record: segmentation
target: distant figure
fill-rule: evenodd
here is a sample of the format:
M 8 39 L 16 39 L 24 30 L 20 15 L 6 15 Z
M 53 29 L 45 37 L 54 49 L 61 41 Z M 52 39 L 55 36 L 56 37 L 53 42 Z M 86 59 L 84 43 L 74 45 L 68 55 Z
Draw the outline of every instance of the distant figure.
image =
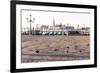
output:
M 39 50 L 36 50 L 36 53 L 39 53 Z
M 58 51 L 58 49 L 54 49 L 54 51 Z

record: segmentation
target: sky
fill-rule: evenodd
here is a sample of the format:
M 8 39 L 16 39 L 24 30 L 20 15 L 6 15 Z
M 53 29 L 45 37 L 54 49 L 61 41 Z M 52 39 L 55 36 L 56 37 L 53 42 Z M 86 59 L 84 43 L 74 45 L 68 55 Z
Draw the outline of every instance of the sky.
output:
M 42 11 L 34 10 L 32 11 L 22 10 L 22 18 L 21 16 L 22 24 L 22 28 L 25 28 L 30 27 L 30 23 L 26 21 L 28 20 L 26 18 L 30 19 L 28 18 L 30 18 L 30 13 L 32 15 L 32 19 L 35 18 L 35 19 L 32 23 L 32 27 L 36 27 L 36 24 L 40 24 L 40 26 L 45 25 L 47 25 L 52 26 L 53 24 L 53 19 L 55 19 L 55 24 L 60 24 L 61 23 L 67 26 L 67 25 L 72 26 L 74 26 L 76 29 L 78 24 L 80 27 L 80 28 L 84 26 L 87 27 L 91 26 L 90 25 L 90 13 L 83 13 L 69 12 L 65 12 L 61 11 L 63 12 L 57 11 L 58 12 L 50 11 Z

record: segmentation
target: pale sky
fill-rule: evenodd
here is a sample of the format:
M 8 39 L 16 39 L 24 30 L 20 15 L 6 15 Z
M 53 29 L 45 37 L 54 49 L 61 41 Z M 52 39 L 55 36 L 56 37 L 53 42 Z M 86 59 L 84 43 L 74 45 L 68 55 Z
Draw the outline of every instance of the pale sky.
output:
M 40 24 L 40 26 L 43 25 L 48 25 L 52 26 L 53 24 L 53 17 L 55 19 L 55 23 L 57 24 L 61 23 L 66 25 L 69 24 L 69 26 L 74 26 L 76 28 L 79 23 L 80 27 L 83 27 L 85 24 L 85 27 L 89 27 L 90 25 L 90 13 L 81 13 L 67 12 L 53 12 L 47 11 L 49 12 L 45 11 L 24 11 L 23 9 L 22 14 L 22 27 L 25 28 L 29 27 L 30 26 L 28 22 L 27 24 L 27 18 L 26 20 L 27 17 L 30 18 L 30 13 L 32 16 L 32 18 L 35 18 L 34 22 L 32 22 L 32 26 L 35 27 L 36 27 L 36 24 Z

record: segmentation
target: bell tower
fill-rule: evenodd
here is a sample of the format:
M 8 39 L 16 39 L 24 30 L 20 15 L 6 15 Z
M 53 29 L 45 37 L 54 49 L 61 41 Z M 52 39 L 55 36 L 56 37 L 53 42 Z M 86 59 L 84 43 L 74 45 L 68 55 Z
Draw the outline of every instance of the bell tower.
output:
M 55 28 L 55 18 L 53 18 L 53 25 Z

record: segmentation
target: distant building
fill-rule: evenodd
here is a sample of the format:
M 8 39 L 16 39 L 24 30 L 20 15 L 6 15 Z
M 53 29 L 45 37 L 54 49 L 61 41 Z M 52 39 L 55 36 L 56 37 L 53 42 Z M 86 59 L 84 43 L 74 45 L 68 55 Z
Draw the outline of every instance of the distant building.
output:
M 58 30 L 62 28 L 62 23 L 58 24 L 55 23 L 55 19 L 53 19 L 53 25 L 51 27 L 50 25 L 48 29 L 51 30 Z
M 72 26 L 66 26 L 65 29 L 69 31 L 74 30 L 74 27 Z
M 60 24 L 53 26 L 49 26 L 49 28 L 47 29 L 54 30 L 60 30 L 62 27 L 62 25 L 58 25 Z
M 90 35 L 90 27 L 84 27 L 80 29 L 79 28 L 79 33 L 85 35 Z

